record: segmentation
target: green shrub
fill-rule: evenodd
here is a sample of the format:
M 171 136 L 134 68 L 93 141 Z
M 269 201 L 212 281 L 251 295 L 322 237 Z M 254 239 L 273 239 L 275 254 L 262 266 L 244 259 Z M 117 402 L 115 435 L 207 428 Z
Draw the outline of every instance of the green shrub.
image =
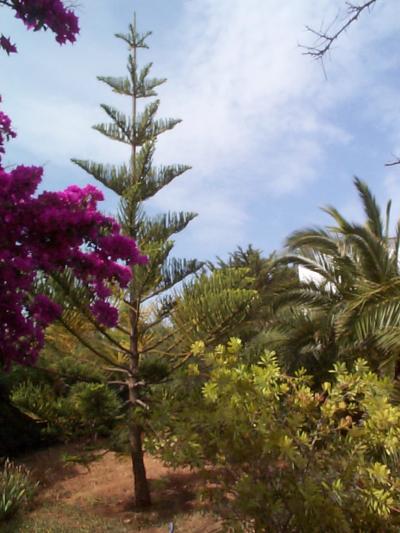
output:
M 26 381 L 21 383 L 12 390 L 10 397 L 11 400 L 18 408 L 39 420 L 46 423 L 42 431 L 46 436 L 57 437 L 68 434 L 68 423 L 64 416 L 64 398 L 56 396 L 53 387 L 48 384 L 37 384 L 30 381 Z
M 115 421 L 121 409 L 121 402 L 116 394 L 111 388 L 104 384 L 94 383 L 77 383 L 71 387 L 68 397 L 68 403 L 71 411 L 84 431 L 90 434 L 108 434 Z
M 32 481 L 28 470 L 22 466 L 18 466 L 6 459 L 3 466 L 0 470 L 0 522 L 7 520 L 17 513 L 17 511 L 32 499 L 38 485 Z
M 58 356 L 52 353 L 49 348 L 45 354 L 45 358 L 42 357 L 41 364 L 46 366 L 50 371 L 54 371 L 55 375 L 61 376 L 64 383 L 71 385 L 83 379 L 95 382 L 105 382 L 105 374 L 101 367 L 96 360 L 89 360 L 83 357 L 79 357 L 74 353 L 71 355 Z
M 221 346 L 212 353 L 203 354 L 201 345 L 194 347 L 202 365 L 190 364 L 188 371 L 196 379 L 203 378 L 202 396 L 187 396 L 178 406 L 166 393 L 163 409 L 173 413 L 167 430 L 162 435 L 161 430 L 168 420 L 162 418 L 157 451 L 173 465 L 211 466 L 212 496 L 229 531 L 250 532 L 387 532 L 400 530 L 400 469 L 398 452 L 400 444 L 400 408 L 389 403 L 393 384 L 370 371 L 363 360 L 358 360 L 351 372 L 343 364 L 334 366 L 332 383 L 325 383 L 319 393 L 310 388 L 310 379 L 302 370 L 294 376 L 284 375 L 273 353 L 265 353 L 257 364 L 242 364 L 240 340 L 233 339 L 227 349 Z
M 46 384 L 35 384 L 29 380 L 21 383 L 12 390 L 10 398 L 12 402 L 24 411 L 34 414 L 35 416 L 44 420 L 51 420 L 55 418 L 57 414 L 57 401 L 54 391 L 50 385 Z
M 13 403 L 21 409 L 33 415 L 47 424 L 45 431 L 46 434 L 68 440 L 79 437 L 102 435 L 108 434 L 121 408 L 121 403 L 116 393 L 105 384 L 97 383 L 76 383 L 71 387 L 67 387 L 68 393 L 63 396 L 57 396 L 51 386 L 42 384 L 38 385 L 28 381 L 22 383 L 13 390 L 11 396 Z

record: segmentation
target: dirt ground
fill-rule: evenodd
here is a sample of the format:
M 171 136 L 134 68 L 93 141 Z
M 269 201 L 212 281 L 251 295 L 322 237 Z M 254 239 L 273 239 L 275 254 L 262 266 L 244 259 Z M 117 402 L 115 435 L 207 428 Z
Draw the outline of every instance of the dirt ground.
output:
M 61 508 L 78 510 L 86 515 L 118 520 L 129 531 L 142 531 L 146 533 L 167 533 L 169 523 L 175 523 L 175 531 L 188 531 L 192 533 L 210 533 L 216 530 L 217 521 L 208 511 L 207 506 L 196 497 L 204 483 L 199 473 L 186 469 L 172 470 L 166 467 L 157 459 L 150 456 L 146 456 L 146 467 L 153 498 L 153 505 L 149 511 L 134 511 L 132 504 L 132 471 L 129 457 L 117 455 L 111 451 L 87 466 L 78 464 L 67 464 L 62 460 L 66 453 L 71 456 L 79 453 L 73 445 L 54 447 L 38 451 L 21 460 L 31 470 L 33 475 L 40 483 L 40 489 L 33 513 L 51 505 Z

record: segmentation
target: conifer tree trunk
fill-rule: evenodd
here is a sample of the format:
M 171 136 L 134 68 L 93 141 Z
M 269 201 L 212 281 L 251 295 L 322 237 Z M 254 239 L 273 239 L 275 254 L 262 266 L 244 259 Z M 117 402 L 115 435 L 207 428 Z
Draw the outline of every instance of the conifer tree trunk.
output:
M 144 455 L 142 441 L 143 428 L 132 419 L 128 428 L 134 485 L 133 489 L 135 506 L 141 508 L 146 507 L 151 505 L 151 499 L 144 461 Z M 139 302 L 134 300 L 134 289 L 132 288 L 130 292 L 131 298 L 130 297 L 131 311 L 130 315 L 131 325 L 131 335 L 130 344 L 131 356 L 130 365 L 131 375 L 128 381 L 129 400 L 132 406 L 137 405 L 138 395 L 138 388 L 137 384 L 139 372 L 139 361 L 140 355 L 138 349 L 138 318 Z M 132 159 L 134 163 L 135 154 L 132 150 Z
M 131 451 L 132 467 L 134 482 L 134 495 L 135 507 L 141 508 L 151 506 L 151 499 L 145 467 L 142 443 L 142 427 L 136 423 L 132 423 L 129 428 L 129 438 Z

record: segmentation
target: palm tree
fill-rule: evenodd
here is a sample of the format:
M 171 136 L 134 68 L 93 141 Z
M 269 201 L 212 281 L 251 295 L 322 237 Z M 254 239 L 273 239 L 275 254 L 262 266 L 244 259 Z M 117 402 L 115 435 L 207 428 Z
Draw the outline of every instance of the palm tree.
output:
M 374 369 L 398 377 L 400 372 L 400 281 L 399 266 L 400 220 L 397 224 L 394 237 L 390 237 L 390 223 L 391 201 L 387 204 L 384 217 L 375 198 L 365 183 L 355 177 L 354 183 L 358 191 L 366 217 L 364 224 L 351 223 L 334 207 L 323 208 L 333 221 L 333 225 L 324 228 L 314 227 L 294 232 L 287 240 L 288 253 L 279 259 L 280 263 L 291 264 L 305 268 L 311 278 L 300 283 L 298 288 L 286 293 L 277 306 L 302 312 L 308 322 L 314 323 L 316 331 L 325 331 L 324 338 L 329 341 L 326 347 L 331 353 L 336 351 L 338 357 L 345 358 L 363 356 L 367 358 Z M 290 334 L 287 340 L 290 346 Z

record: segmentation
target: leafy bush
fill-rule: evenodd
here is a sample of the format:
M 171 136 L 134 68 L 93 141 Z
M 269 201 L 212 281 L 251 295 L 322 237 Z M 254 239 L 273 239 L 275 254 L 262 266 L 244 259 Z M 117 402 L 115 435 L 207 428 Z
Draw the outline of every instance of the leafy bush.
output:
M 19 408 L 33 415 L 47 423 L 45 433 L 66 440 L 77 437 L 103 435 L 108 433 L 112 426 L 115 418 L 118 414 L 121 407 L 121 403 L 116 393 L 105 384 L 93 383 L 77 383 L 70 387 L 66 396 L 57 396 L 54 389 L 50 386 L 45 384 L 34 384 L 28 381 L 21 384 L 12 391 L 11 399 Z
M 265 353 L 256 364 L 242 364 L 240 340 L 233 339 L 226 349 L 220 345 L 213 353 L 203 354 L 201 344 L 194 347 L 202 365 L 191 364 L 188 371 L 195 380 L 203 379 L 202 395 L 187 396 L 179 405 L 173 405 L 174 399 L 170 397 L 171 406 L 164 404 L 163 409 L 174 409 L 168 429 L 158 442 L 158 452 L 171 463 L 213 467 L 210 475 L 213 487 L 211 493 L 229 531 L 276 532 L 387 532 L 400 530 L 400 484 L 399 480 L 400 408 L 389 403 L 393 384 L 370 371 L 363 360 L 358 360 L 350 372 L 342 363 L 334 366 L 332 383 L 325 383 L 319 393 L 310 388 L 311 379 L 302 371 L 291 377 L 282 372 L 273 353 Z M 163 418 L 160 428 L 167 423 Z
M 22 466 L 18 466 L 6 459 L 3 466 L 0 470 L 0 522 L 7 520 L 13 516 L 24 505 L 32 499 L 38 485 L 32 481 L 28 470 Z

